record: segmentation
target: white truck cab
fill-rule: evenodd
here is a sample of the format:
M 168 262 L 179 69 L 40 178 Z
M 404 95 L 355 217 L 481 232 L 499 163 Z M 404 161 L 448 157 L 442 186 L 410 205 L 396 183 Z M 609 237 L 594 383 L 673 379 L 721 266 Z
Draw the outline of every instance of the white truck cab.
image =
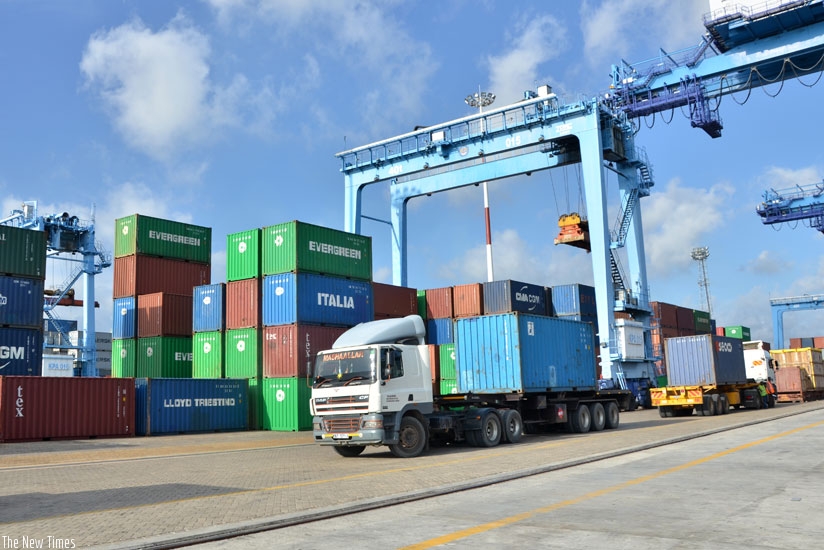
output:
M 775 382 L 775 371 L 776 363 L 769 351 L 769 345 L 762 341 L 749 341 L 743 342 L 744 355 L 747 377 L 747 379 L 756 382 L 770 380 Z

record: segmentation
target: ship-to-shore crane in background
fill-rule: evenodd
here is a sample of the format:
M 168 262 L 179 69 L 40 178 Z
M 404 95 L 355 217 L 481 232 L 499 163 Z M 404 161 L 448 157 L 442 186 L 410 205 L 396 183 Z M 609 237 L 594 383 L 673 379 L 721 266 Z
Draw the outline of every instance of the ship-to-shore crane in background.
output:
M 98 376 L 96 364 L 96 344 L 94 276 L 99 274 L 112 264 L 111 255 L 104 252 L 100 244 L 95 240 L 94 213 L 91 222 L 85 222 L 67 213 L 38 216 L 36 201 L 25 201 L 20 210 L 13 210 L 8 217 L 0 219 L 0 224 L 46 232 L 47 250 L 47 259 L 72 262 L 76 265 L 67 279 L 56 289 L 47 291 L 44 300 L 44 312 L 47 318 L 56 320 L 55 307 L 62 305 L 77 305 L 83 307 L 83 338 L 74 345 L 70 342 L 68 335 L 60 328 L 60 343 L 53 348 L 79 350 L 80 376 Z M 83 276 L 83 301 L 75 300 L 73 286 Z
M 718 110 L 719 99 L 726 94 L 745 95 L 754 88 L 820 72 L 824 66 L 824 7 L 821 0 L 739 2 L 734 6 L 724 0 L 710 0 L 711 12 L 703 18 L 707 32 L 696 47 L 671 53 L 663 52 L 645 63 L 613 65 L 610 91 L 591 100 L 562 103 L 548 85 L 525 93 L 524 100 L 338 153 L 345 182 L 345 230 L 361 234 L 363 218 L 385 221 L 362 214 L 362 192 L 367 185 L 387 184 L 390 191 L 390 224 L 392 228 L 393 284 L 407 286 L 407 202 L 417 197 L 577 163 L 581 163 L 595 287 L 602 376 L 624 387 L 648 387 L 654 380 L 654 356 L 650 334 L 651 312 L 645 261 L 640 199 L 648 195 L 654 184 L 651 169 L 643 151 L 634 142 L 643 118 L 661 112 L 685 109 L 693 127 L 700 128 L 716 139 L 723 127 Z M 628 312 L 644 328 L 645 357 L 624 356 L 619 345 L 620 327 L 613 316 L 616 311 Z M 620 213 L 612 231 L 607 221 L 606 170 L 618 175 Z M 627 270 L 620 265 L 616 251 L 626 248 Z

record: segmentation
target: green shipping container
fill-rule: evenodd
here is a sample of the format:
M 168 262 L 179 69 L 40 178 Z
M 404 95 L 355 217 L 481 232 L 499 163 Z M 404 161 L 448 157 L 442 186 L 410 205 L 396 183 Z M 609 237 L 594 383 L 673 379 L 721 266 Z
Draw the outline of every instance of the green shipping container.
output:
M 208 264 L 211 260 L 211 228 L 135 214 L 115 220 L 115 258 L 137 254 L 184 260 Z
M 192 337 L 157 336 L 157 337 L 138 338 L 137 345 L 136 378 L 192 378 Z
M 249 417 L 249 430 L 260 430 L 261 428 L 260 414 L 261 406 L 261 386 L 259 378 L 249 378 L 248 380 Z
M 262 370 L 262 362 L 260 340 L 260 330 L 256 328 L 228 329 L 225 335 L 225 372 L 226 378 L 255 378 L 260 377 Z
M 440 380 L 440 389 L 441 395 L 448 395 L 457 394 L 457 380 Z
M 119 378 L 131 378 L 136 377 L 136 339 L 114 339 L 112 343 L 111 361 L 112 377 Z
M 707 334 L 711 333 L 712 328 L 711 323 L 711 318 L 709 313 L 703 311 L 697 310 L 693 310 L 693 314 L 695 330 L 698 334 Z
M 426 290 L 417 290 L 417 307 L 418 315 L 422 317 L 423 320 L 427 320 L 426 295 Z
M 266 227 L 262 231 L 262 275 L 268 275 L 292 272 L 308 272 L 354 279 L 372 281 L 372 260 L 371 237 L 354 234 L 296 221 Z
M 455 343 L 450 343 L 448 344 L 440 344 L 439 349 L 440 375 L 441 380 L 456 380 L 457 378 L 455 355 Z
M 44 279 L 46 274 L 46 232 L 19 228 L 10 226 L 0 225 L 0 274 L 15 275 Z
M 192 365 L 192 378 L 224 378 L 224 333 L 217 331 L 212 332 L 194 333 L 192 347 L 193 352 Z
M 234 281 L 261 277 L 261 229 L 254 229 L 227 235 L 227 281 Z
M 751 332 L 749 327 L 741 326 L 729 326 L 725 328 L 725 336 L 732 338 L 742 339 L 746 341 L 751 341 Z
M 304 378 L 291 377 L 289 378 L 264 378 L 260 379 L 261 389 L 261 426 L 262 430 L 281 431 L 299 431 L 312 429 L 312 417 L 310 411 L 311 388 Z

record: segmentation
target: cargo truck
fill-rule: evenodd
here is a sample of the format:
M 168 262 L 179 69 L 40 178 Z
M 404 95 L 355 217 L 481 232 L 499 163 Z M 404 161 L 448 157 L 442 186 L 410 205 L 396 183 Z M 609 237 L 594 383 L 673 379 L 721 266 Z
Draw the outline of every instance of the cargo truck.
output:
M 545 427 L 562 427 L 575 434 L 618 427 L 620 410 L 627 410 L 633 397 L 631 391 L 618 389 L 598 390 L 591 323 L 518 313 L 461 318 L 454 321 L 458 394 L 442 395 L 432 389 L 436 380 L 423 320 L 419 315 L 361 323 L 341 335 L 329 350 L 317 353 L 310 406 L 313 417 L 313 437 L 318 444 L 332 446 L 344 458 L 360 455 L 367 446 L 388 446 L 394 456 L 406 458 L 421 455 L 429 446 L 465 442 L 472 446 L 492 447 L 502 442 L 517 443 L 525 432 L 534 433 Z
M 694 410 L 697 415 L 710 416 L 729 413 L 730 407 L 760 409 L 763 405 L 756 381 L 749 377 L 744 357 L 744 342 L 739 339 L 706 334 L 702 335 L 668 338 L 664 340 L 668 386 L 650 389 L 653 407 L 658 407 L 660 417 L 691 416 Z M 772 364 L 768 363 L 763 373 L 772 380 L 776 380 Z M 774 399 L 770 398 L 770 406 L 774 406 Z
M 758 382 L 769 379 L 775 383 L 775 376 L 774 372 L 777 367 L 775 359 L 773 359 L 769 350 L 769 344 L 760 340 L 755 341 L 743 341 L 743 350 L 747 379 L 750 381 Z

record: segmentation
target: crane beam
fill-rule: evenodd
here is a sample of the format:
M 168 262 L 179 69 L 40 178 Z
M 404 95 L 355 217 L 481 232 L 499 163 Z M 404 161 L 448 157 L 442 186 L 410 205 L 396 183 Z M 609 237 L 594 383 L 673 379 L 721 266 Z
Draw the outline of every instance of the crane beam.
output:
M 770 300 L 773 320 L 773 324 L 774 342 L 778 348 L 784 347 L 783 316 L 785 312 L 790 311 L 811 310 L 824 308 L 824 295 L 806 295 L 797 297 L 781 298 Z

